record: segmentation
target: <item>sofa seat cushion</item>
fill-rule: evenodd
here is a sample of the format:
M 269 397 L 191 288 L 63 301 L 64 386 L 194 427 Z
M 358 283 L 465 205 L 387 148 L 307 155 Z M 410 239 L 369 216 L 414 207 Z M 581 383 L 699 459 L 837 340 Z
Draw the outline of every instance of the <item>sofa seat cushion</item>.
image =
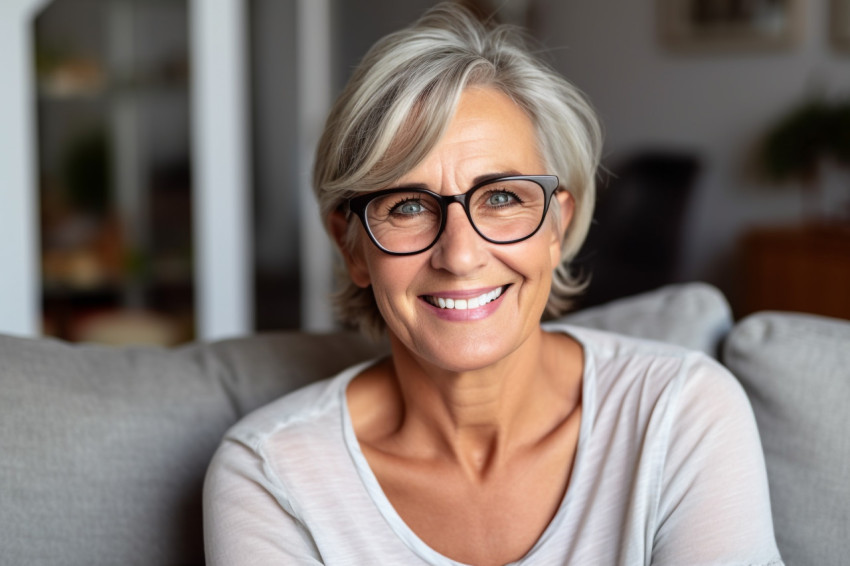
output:
M 850 405 L 850 322 L 802 314 L 759 313 L 743 320 L 732 330 L 725 344 L 723 361 L 742 383 L 750 398 L 762 438 L 770 486 L 774 525 L 780 551 L 787 564 L 846 565 L 850 551 L 850 484 L 847 473 L 850 468 L 850 439 L 847 416 Z

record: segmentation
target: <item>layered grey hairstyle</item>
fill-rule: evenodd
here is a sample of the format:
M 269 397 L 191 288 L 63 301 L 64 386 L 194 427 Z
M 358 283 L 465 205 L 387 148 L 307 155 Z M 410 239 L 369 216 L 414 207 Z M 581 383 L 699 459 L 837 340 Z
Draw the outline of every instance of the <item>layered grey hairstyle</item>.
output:
M 595 180 L 602 144 L 600 127 L 593 110 L 579 91 L 533 54 L 518 28 L 484 24 L 459 4 L 441 3 L 427 12 L 422 18 L 409 27 L 382 38 L 367 53 L 332 108 L 320 140 L 313 175 L 313 187 L 327 228 L 330 215 L 356 194 L 386 188 L 422 161 L 445 132 L 464 89 L 472 86 L 498 89 L 516 102 L 526 112 L 534 124 L 546 170 L 542 173 L 558 175 L 562 188 L 570 192 L 575 201 L 575 214 L 563 240 L 561 265 L 555 270 L 546 313 L 556 316 L 565 312 L 585 283 L 569 266 L 585 239 L 590 224 L 595 196 Z M 346 277 L 335 302 L 342 322 L 376 335 L 386 327 L 370 288 L 359 288 Z M 361 235 L 358 221 L 351 215 L 346 243 L 350 248 Z

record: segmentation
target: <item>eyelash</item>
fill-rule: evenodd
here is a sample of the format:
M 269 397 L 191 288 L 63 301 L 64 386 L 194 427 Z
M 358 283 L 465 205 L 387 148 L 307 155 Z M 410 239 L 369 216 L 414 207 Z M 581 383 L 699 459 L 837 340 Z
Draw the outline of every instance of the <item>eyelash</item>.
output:
M 387 206 L 387 214 L 394 214 L 397 209 L 405 204 L 409 202 L 414 202 L 421 203 L 421 199 L 414 197 L 408 197 L 393 203 Z

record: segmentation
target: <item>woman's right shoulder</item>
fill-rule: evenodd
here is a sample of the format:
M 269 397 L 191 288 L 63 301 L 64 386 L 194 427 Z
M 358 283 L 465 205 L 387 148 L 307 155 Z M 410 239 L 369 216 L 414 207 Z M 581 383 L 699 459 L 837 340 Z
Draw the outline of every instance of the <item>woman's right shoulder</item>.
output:
M 370 362 L 366 362 L 349 368 L 337 375 L 308 385 L 287 394 L 247 414 L 227 431 L 223 440 L 234 440 L 249 447 L 256 449 L 270 436 L 284 434 L 289 430 L 302 430 L 318 424 L 329 419 L 342 419 L 342 397 L 347 384 Z

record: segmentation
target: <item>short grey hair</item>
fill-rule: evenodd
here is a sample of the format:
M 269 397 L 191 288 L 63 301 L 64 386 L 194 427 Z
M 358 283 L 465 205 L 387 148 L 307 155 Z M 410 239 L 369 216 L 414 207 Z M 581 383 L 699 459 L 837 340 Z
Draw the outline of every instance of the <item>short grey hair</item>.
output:
M 533 53 L 521 31 L 513 26 L 484 24 L 461 5 L 445 2 L 429 10 L 415 23 L 378 41 L 366 54 L 332 108 L 319 142 L 313 174 L 313 186 L 326 227 L 331 215 L 355 194 L 386 188 L 422 161 L 445 133 L 464 89 L 473 86 L 493 87 L 510 97 L 527 113 L 535 127 L 547 173 L 558 175 L 562 188 L 570 192 L 575 202 L 574 216 L 562 243 L 562 262 L 555 271 L 546 312 L 555 317 L 570 308 L 574 296 L 585 288 L 585 279 L 575 273 L 570 264 L 583 243 L 590 225 L 595 197 L 595 181 L 602 145 L 601 129 L 593 109 L 579 91 Z M 335 298 L 340 321 L 377 336 L 386 328 L 371 290 L 358 287 L 345 276 L 343 286 Z M 349 222 L 347 245 L 352 247 L 358 236 L 357 222 Z

